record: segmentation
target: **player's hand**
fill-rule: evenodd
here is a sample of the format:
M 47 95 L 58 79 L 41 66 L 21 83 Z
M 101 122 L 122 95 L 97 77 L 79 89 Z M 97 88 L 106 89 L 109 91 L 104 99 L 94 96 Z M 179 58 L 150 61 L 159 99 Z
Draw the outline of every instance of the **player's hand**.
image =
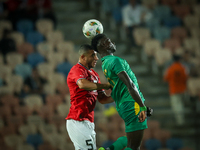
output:
M 110 82 L 106 83 L 106 89 L 105 87 L 106 90 L 111 89 L 112 89 L 112 87 L 110 83 L 108 83 Z
M 141 122 L 145 121 L 146 117 L 146 111 L 141 111 L 138 117 L 139 118 L 139 122 Z

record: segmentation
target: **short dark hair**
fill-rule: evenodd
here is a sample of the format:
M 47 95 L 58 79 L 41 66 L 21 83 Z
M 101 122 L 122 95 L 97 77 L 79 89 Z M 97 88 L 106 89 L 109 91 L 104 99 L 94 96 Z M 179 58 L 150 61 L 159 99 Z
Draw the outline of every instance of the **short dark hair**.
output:
M 176 54 L 173 55 L 173 59 L 176 63 L 177 62 L 181 60 L 181 56 Z
M 93 39 L 92 37 L 91 45 L 96 52 L 98 52 L 97 46 L 100 39 L 102 39 L 102 38 L 107 36 L 104 34 L 100 34 L 96 35 Z
M 91 45 L 87 44 L 84 44 L 80 46 L 79 51 L 79 55 L 83 55 L 83 54 L 87 53 L 88 50 L 93 50 L 93 47 Z

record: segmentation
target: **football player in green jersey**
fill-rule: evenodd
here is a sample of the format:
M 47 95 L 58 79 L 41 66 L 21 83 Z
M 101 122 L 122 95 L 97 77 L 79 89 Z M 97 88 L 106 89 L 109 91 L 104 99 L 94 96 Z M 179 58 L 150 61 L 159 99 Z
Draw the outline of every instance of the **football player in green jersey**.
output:
M 116 47 L 106 35 L 102 34 L 99 34 L 92 39 L 91 44 L 95 50 L 100 54 L 102 63 L 102 69 L 105 75 L 109 82 L 112 86 L 112 91 L 111 95 L 114 100 L 116 104 L 116 108 L 119 114 L 125 122 L 125 128 L 126 134 L 128 141 L 126 150 L 140 150 L 140 147 L 143 136 L 144 129 L 148 128 L 147 127 L 147 123 L 146 114 L 147 108 L 144 103 L 145 99 L 139 89 L 139 86 L 135 75 L 132 71 L 128 63 L 123 59 L 112 54 L 116 51 Z

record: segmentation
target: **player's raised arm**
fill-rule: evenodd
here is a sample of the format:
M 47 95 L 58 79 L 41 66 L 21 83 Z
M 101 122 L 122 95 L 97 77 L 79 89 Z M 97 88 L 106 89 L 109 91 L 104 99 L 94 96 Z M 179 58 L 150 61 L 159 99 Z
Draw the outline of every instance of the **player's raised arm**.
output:
M 97 95 L 98 100 L 101 104 L 105 104 L 114 102 L 114 100 L 111 96 L 105 95 L 107 94 L 103 91 L 99 91 L 101 92 L 98 92 L 98 97 Z
M 137 88 L 128 75 L 125 71 L 123 71 L 119 73 L 118 76 L 127 87 L 129 91 L 130 94 L 134 100 L 138 103 L 141 108 L 142 111 L 139 116 L 140 121 L 143 122 L 145 120 L 146 116 L 144 111 L 146 111 L 146 107 L 141 98 L 137 89 Z
M 112 86 L 108 83 L 102 84 L 104 83 L 94 83 L 90 81 L 89 81 L 86 79 L 79 79 L 77 83 L 80 89 L 84 89 L 90 91 L 95 90 L 106 89 L 110 89 L 111 87 Z

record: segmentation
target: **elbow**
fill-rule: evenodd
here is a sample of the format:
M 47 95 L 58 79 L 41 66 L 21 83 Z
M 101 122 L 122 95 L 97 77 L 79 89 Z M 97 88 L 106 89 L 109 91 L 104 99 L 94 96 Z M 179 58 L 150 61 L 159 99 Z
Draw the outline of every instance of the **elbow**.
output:
M 78 85 L 80 89 L 84 89 L 85 87 L 83 83 L 79 83 Z

